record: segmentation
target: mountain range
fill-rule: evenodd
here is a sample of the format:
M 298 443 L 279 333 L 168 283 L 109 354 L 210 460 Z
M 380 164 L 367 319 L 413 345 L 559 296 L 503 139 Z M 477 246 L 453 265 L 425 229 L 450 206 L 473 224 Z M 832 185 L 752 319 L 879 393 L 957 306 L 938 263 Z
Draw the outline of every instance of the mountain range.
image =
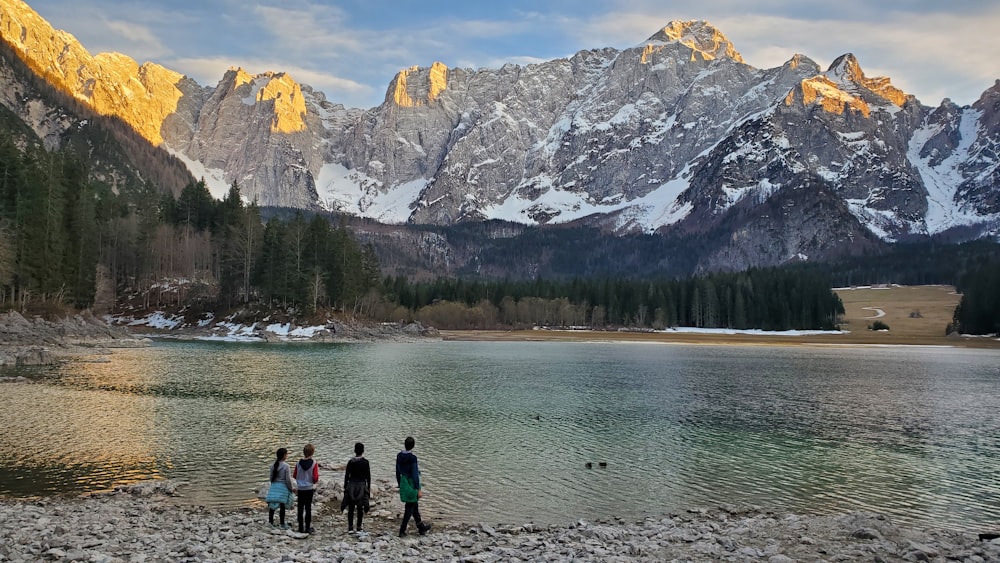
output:
M 504 266 L 484 254 L 500 239 L 518 240 L 536 228 L 589 233 L 560 239 L 562 259 L 585 258 L 603 244 L 611 262 L 636 239 L 658 249 L 632 256 L 635 265 L 656 272 L 655 263 L 684 263 L 665 271 L 734 269 L 832 258 L 917 240 L 959 241 L 1000 236 L 1000 79 L 969 107 L 947 101 L 930 108 L 881 77 L 867 77 L 855 56 L 845 53 L 824 70 L 804 54 L 794 54 L 780 67 L 762 70 L 747 64 L 724 34 L 705 21 L 673 21 L 631 49 L 600 48 L 537 64 L 486 69 L 449 68 L 440 63 L 401 70 L 389 83 L 383 104 L 370 109 L 346 108 L 280 71 L 253 75 L 234 67 L 212 88 L 154 63 L 140 64 L 117 52 L 92 55 L 68 33 L 54 29 L 21 0 L 0 0 L 0 36 L 16 56 L 42 79 L 100 115 L 121 119 L 152 145 L 180 161 L 219 198 L 236 182 L 245 198 L 266 207 L 329 211 L 366 219 L 355 231 L 389 257 L 416 248 L 447 270 L 503 275 Z M 72 122 L 53 118 L 67 111 L 27 96 L 24 80 L 0 68 L 0 102 L 50 143 L 58 144 Z M 520 275 L 540 275 L 554 252 L 539 250 L 518 266 Z M 473 239 L 453 236 L 462 227 Z

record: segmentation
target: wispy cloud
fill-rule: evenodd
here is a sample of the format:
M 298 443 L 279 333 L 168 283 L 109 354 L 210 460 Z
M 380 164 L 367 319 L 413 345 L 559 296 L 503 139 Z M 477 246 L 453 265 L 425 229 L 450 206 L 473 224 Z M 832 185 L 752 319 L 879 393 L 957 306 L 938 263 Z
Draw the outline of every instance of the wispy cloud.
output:
M 126 45 L 127 52 L 134 58 L 148 60 L 170 55 L 173 51 L 162 43 L 156 34 L 146 26 L 119 20 L 103 20 L 109 32 L 121 38 L 124 42 L 115 42 L 116 46 L 121 45 Z
M 778 66 L 797 53 L 805 54 L 824 66 L 841 54 L 854 52 L 868 75 L 888 75 L 897 86 L 918 96 L 923 103 L 935 105 L 946 95 L 961 103 L 971 103 L 1000 76 L 996 55 L 1000 50 L 1000 41 L 995 30 L 1000 28 L 1000 6 L 979 2 L 957 2 L 964 7 L 954 13 L 878 10 L 869 3 L 853 2 L 828 17 L 802 12 L 790 15 L 746 14 L 725 0 L 706 0 L 697 6 L 700 15 L 694 16 L 691 5 L 676 11 L 647 3 L 646 10 L 596 14 L 567 29 L 577 36 L 577 41 L 599 41 L 616 46 L 629 46 L 640 42 L 672 19 L 706 19 L 727 35 L 749 64 L 760 67 Z M 783 6 L 788 3 L 773 1 L 771 7 Z M 629 5 L 642 7 L 643 1 Z
M 975 17 L 940 15 L 900 14 L 891 23 L 837 20 L 812 21 L 770 17 L 722 18 L 717 25 L 732 39 L 749 63 L 759 66 L 774 66 L 783 62 L 793 53 L 804 53 L 824 65 L 845 52 L 854 52 L 868 75 L 887 75 L 899 87 L 918 96 L 923 103 L 935 105 L 945 96 L 951 96 L 961 103 L 971 103 L 1000 76 L 995 57 L 1000 50 L 994 30 L 1000 27 L 1000 10 L 994 9 Z M 774 33 L 775 28 L 787 30 L 779 35 Z
M 341 99 L 337 94 L 350 97 L 367 96 L 372 93 L 370 86 L 356 81 L 333 74 L 289 64 L 283 61 L 256 59 L 245 59 L 235 60 L 229 57 L 216 57 L 171 59 L 169 67 L 192 78 L 204 85 L 215 86 L 229 68 L 239 66 L 251 74 L 259 74 L 270 71 L 287 73 L 298 82 L 306 84 L 331 96 L 334 101 Z
M 141 62 L 149 59 L 189 75 L 204 84 L 215 84 L 229 66 L 240 65 L 259 70 L 286 70 L 295 78 L 327 93 L 331 100 L 362 106 L 377 104 L 393 75 L 400 69 L 440 61 L 452 66 L 497 68 L 506 63 L 529 64 L 571 55 L 579 50 L 608 47 L 624 48 L 639 44 L 671 20 L 706 19 L 730 38 L 749 64 L 760 67 L 775 67 L 800 52 L 825 65 L 844 52 L 855 52 L 868 75 L 888 75 L 896 85 L 933 105 L 946 95 L 961 103 L 970 103 L 1000 75 L 995 58 L 1000 49 L 1000 7 L 995 0 L 910 0 L 906 2 L 876 2 L 857 0 L 821 3 L 784 0 L 700 0 L 696 4 L 649 0 L 508 0 L 502 3 L 427 3 L 404 12 L 350 2 L 315 0 L 173 0 L 168 6 L 158 0 L 30 0 L 55 26 L 72 32 L 92 52 L 117 50 Z
M 287 52 L 319 54 L 326 56 L 336 56 L 342 53 L 357 53 L 363 50 L 365 42 L 361 38 L 356 30 L 349 29 L 345 24 L 346 19 L 344 13 L 336 7 L 309 3 L 304 3 L 297 7 L 271 6 L 258 5 L 253 8 L 253 12 L 262 31 L 270 37 L 270 41 Z

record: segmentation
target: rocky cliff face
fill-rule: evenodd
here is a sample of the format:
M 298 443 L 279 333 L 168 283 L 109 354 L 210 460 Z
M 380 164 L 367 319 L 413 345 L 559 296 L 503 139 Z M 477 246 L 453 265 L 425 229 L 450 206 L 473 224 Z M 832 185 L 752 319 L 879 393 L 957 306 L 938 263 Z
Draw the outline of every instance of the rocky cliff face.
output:
M 893 86 L 887 78 L 866 76 L 854 55 L 843 55 L 824 71 L 805 55 L 796 55 L 779 68 L 758 69 L 748 65 L 724 35 L 706 22 L 673 22 L 633 48 L 584 50 L 569 58 L 532 65 L 477 70 L 449 68 L 440 63 L 400 71 L 388 86 L 384 103 L 368 110 L 343 108 L 280 72 L 251 76 L 239 69 L 231 70 L 211 89 L 153 64 L 138 65 L 122 55 L 89 55 L 70 35 L 53 30 L 19 0 L 1 0 L 0 33 L 37 72 L 99 110 L 125 119 L 153 143 L 161 143 L 181 158 L 219 194 L 236 181 L 246 197 L 264 205 L 332 209 L 385 222 L 448 225 L 496 218 L 531 225 L 577 222 L 615 233 L 712 234 L 719 263 L 771 263 L 825 256 L 857 240 L 899 241 L 962 230 L 966 236 L 996 236 L 1000 222 L 1000 81 L 969 108 L 946 102 L 933 110 Z
M 101 116 L 86 104 L 74 99 L 42 78 L 20 60 L 13 46 L 0 39 L 0 119 L 5 130 L 14 136 L 19 144 L 41 144 L 48 150 L 67 149 L 72 153 L 88 159 L 88 171 L 91 178 L 120 193 L 143 188 L 149 182 L 175 194 L 193 179 L 185 165 L 165 151 L 151 146 L 135 131 L 116 118 Z
M 0 4 L 0 36 L 12 46 L 29 66 L 55 86 L 85 102 L 100 114 L 120 117 L 154 144 L 162 143 L 160 128 L 165 119 L 176 111 L 178 101 L 185 93 L 177 86 L 183 76 L 158 65 L 147 63 L 140 65 L 127 56 L 116 53 L 103 53 L 93 57 L 71 34 L 53 28 L 21 0 L 3 0 Z

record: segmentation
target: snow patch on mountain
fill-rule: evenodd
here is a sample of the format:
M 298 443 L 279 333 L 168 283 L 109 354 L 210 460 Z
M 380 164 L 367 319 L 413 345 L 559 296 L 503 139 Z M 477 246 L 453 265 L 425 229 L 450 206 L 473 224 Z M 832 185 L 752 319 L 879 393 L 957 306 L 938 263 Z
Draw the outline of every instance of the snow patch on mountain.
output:
M 231 186 L 225 179 L 225 173 L 222 169 L 208 168 L 202 162 L 189 158 L 185 154 L 164 145 L 169 153 L 183 162 L 194 177 L 204 181 L 207 188 L 212 196 L 219 200 L 224 199 L 228 193 Z
M 317 192 L 320 205 L 327 210 L 346 212 L 377 220 L 386 223 L 405 223 L 417 202 L 423 189 L 427 186 L 429 180 L 419 179 L 385 190 L 380 189 L 382 183 L 358 171 L 348 169 L 340 164 L 327 164 L 322 167 L 317 180 Z
M 264 88 L 267 84 L 266 80 L 255 79 L 251 81 L 251 88 L 249 94 L 242 99 L 242 102 L 246 105 L 254 106 L 257 102 L 260 90 Z
M 727 200 L 720 203 L 717 212 L 722 212 L 750 196 L 754 196 L 757 203 L 761 203 L 779 190 L 783 186 L 779 183 L 773 183 L 767 178 L 761 180 L 755 185 L 739 187 L 723 186 L 722 191 L 726 196 Z
M 657 189 L 636 202 L 634 207 L 645 209 L 645 219 L 644 223 L 646 232 L 651 233 L 661 227 L 672 225 L 686 218 L 693 210 L 693 204 L 689 202 L 680 203 L 678 197 L 690 187 L 690 182 L 682 173 L 681 177 L 673 179 L 663 184 Z
M 848 199 L 846 202 L 849 210 L 870 231 L 879 238 L 888 242 L 894 242 L 894 238 L 892 234 L 894 225 L 899 223 L 898 218 L 892 213 L 875 209 L 870 206 L 868 200 L 856 199 Z
M 568 222 L 596 214 L 621 213 L 618 228 L 636 227 L 646 232 L 653 232 L 659 227 L 672 224 L 686 217 L 692 209 L 691 203 L 680 204 L 677 200 L 679 195 L 689 187 L 689 183 L 682 179 L 671 180 L 645 196 L 626 202 L 618 195 L 595 203 L 588 200 L 585 193 L 576 193 L 553 185 L 552 179 L 546 176 L 538 176 L 526 182 L 534 187 L 545 186 L 545 192 L 537 199 L 527 199 L 517 195 L 507 198 L 503 202 L 485 207 L 483 211 L 487 219 L 496 219 L 520 223 L 533 222 L 538 216 L 558 216 L 557 222 Z
M 921 151 L 928 141 L 943 130 L 943 124 L 926 125 L 916 130 L 909 143 L 907 157 L 919 172 L 927 192 L 927 204 L 926 227 L 928 234 L 935 234 L 956 226 L 979 222 L 982 218 L 967 206 L 960 205 L 955 198 L 957 192 L 964 179 L 960 167 L 970 159 L 970 149 L 977 138 L 979 133 L 978 123 L 983 112 L 971 109 L 966 109 L 962 112 L 958 129 L 960 140 L 950 156 L 942 161 L 936 166 L 931 166 L 930 162 L 935 155 L 933 152 L 924 157 L 920 156 Z

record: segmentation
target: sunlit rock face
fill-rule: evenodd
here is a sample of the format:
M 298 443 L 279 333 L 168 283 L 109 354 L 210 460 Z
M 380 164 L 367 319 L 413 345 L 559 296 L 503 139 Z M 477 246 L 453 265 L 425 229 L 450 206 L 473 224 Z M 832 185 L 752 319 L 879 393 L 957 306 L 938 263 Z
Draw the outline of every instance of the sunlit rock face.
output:
M 308 209 L 314 207 L 317 200 L 313 170 L 318 171 L 324 161 L 322 146 L 317 145 L 316 133 L 326 131 L 318 115 L 308 112 L 305 92 L 291 77 L 283 73 L 266 73 L 253 76 L 240 69 L 230 69 L 200 107 L 196 118 L 186 130 L 179 126 L 167 140 L 168 145 L 209 169 L 221 171 L 226 183 L 236 182 L 247 201 L 255 200 L 261 205 L 286 206 Z
M 909 142 L 922 120 L 925 111 L 916 100 L 891 87 L 885 79 L 867 79 L 854 57 L 847 55 L 836 60 L 827 71 L 811 75 L 794 85 L 779 105 L 741 124 L 697 163 L 690 189 L 680 197 L 692 205 L 692 225 L 708 230 L 739 210 L 743 212 L 779 198 L 787 200 L 789 207 L 770 211 L 785 215 L 802 214 L 802 206 L 827 209 L 795 232 L 812 232 L 808 242 L 789 252 L 815 257 L 823 254 L 822 247 L 836 237 L 846 237 L 841 244 L 861 238 L 861 229 L 885 241 L 926 233 L 927 195 L 921 175 L 908 161 Z M 838 224 L 844 227 L 835 232 L 817 227 L 824 224 L 831 228 Z M 783 222 L 785 231 L 796 222 Z M 831 225 L 830 216 L 839 217 Z
M 650 45 L 646 47 L 651 47 L 653 42 L 661 42 L 666 43 L 677 42 L 688 47 L 692 50 L 691 56 L 692 60 L 699 55 L 703 60 L 710 60 L 725 57 L 740 62 L 744 62 L 742 58 L 728 38 L 712 25 L 705 21 L 674 21 L 649 38 Z
M 727 240 L 709 260 L 747 264 L 808 259 L 863 240 L 894 241 L 966 229 L 966 236 L 996 235 L 1000 221 L 997 155 L 1000 151 L 999 86 L 990 87 L 973 106 L 926 107 L 882 77 L 867 77 L 855 56 L 845 53 L 824 70 L 805 55 L 795 54 L 782 66 L 762 70 L 747 64 L 725 35 L 705 21 L 673 21 L 631 49 L 588 49 L 570 57 L 525 66 L 507 65 L 494 69 L 450 68 L 441 63 L 401 70 L 389 83 L 383 103 L 367 110 L 344 108 L 280 71 L 254 74 L 233 67 L 211 88 L 166 69 L 116 54 L 89 55 L 70 35 L 54 30 L 19 0 L 0 0 L 0 33 L 38 73 L 99 111 L 121 117 L 152 142 L 170 148 L 220 195 L 235 181 L 246 199 L 270 206 L 333 209 L 386 222 L 443 224 L 498 219 L 528 224 L 581 222 L 615 233 L 711 233 Z M 38 117 L 32 127 L 58 129 L 59 122 Z
M 425 73 L 421 73 L 419 67 L 414 67 L 399 72 L 390 86 L 393 102 L 400 107 L 410 108 L 420 106 L 425 106 L 435 101 L 441 93 L 447 88 L 448 70 L 446 66 L 439 62 L 435 62 Z
M 84 102 L 100 113 L 122 118 L 153 144 L 160 144 L 163 140 L 160 129 L 165 117 L 176 111 L 178 100 L 185 94 L 176 86 L 182 75 L 152 63 L 138 64 L 132 59 L 119 53 L 105 53 L 93 56 L 71 35 L 63 31 L 55 30 L 26 4 L 18 0 L 3 0 L 0 4 L 0 32 L 30 66 L 54 85 Z
M 314 208 L 317 201 L 314 177 L 327 157 L 325 146 L 315 145 L 330 136 L 323 117 L 332 125 L 343 119 L 343 107 L 328 103 L 322 95 L 306 91 L 286 73 L 267 73 L 253 77 L 241 70 L 227 73 L 215 88 L 206 88 L 178 73 L 152 63 L 139 64 L 125 55 L 107 52 L 92 56 L 71 34 L 55 30 L 20 0 L 0 0 L 0 32 L 30 66 L 54 85 L 77 98 L 100 113 L 122 119 L 154 145 L 163 145 L 201 166 L 192 171 L 198 174 L 205 168 L 217 172 L 216 184 L 238 182 L 245 198 L 262 204 Z
M 871 115 L 872 105 L 883 106 L 888 102 L 901 107 L 914 98 L 893 86 L 886 77 L 867 78 L 853 54 L 846 54 L 834 61 L 829 70 L 825 73 L 805 79 L 785 97 L 785 106 L 791 106 L 798 101 L 807 106 L 817 104 L 827 112 L 840 114 L 846 111 L 858 112 L 868 119 Z M 872 98 L 872 104 L 867 100 Z

